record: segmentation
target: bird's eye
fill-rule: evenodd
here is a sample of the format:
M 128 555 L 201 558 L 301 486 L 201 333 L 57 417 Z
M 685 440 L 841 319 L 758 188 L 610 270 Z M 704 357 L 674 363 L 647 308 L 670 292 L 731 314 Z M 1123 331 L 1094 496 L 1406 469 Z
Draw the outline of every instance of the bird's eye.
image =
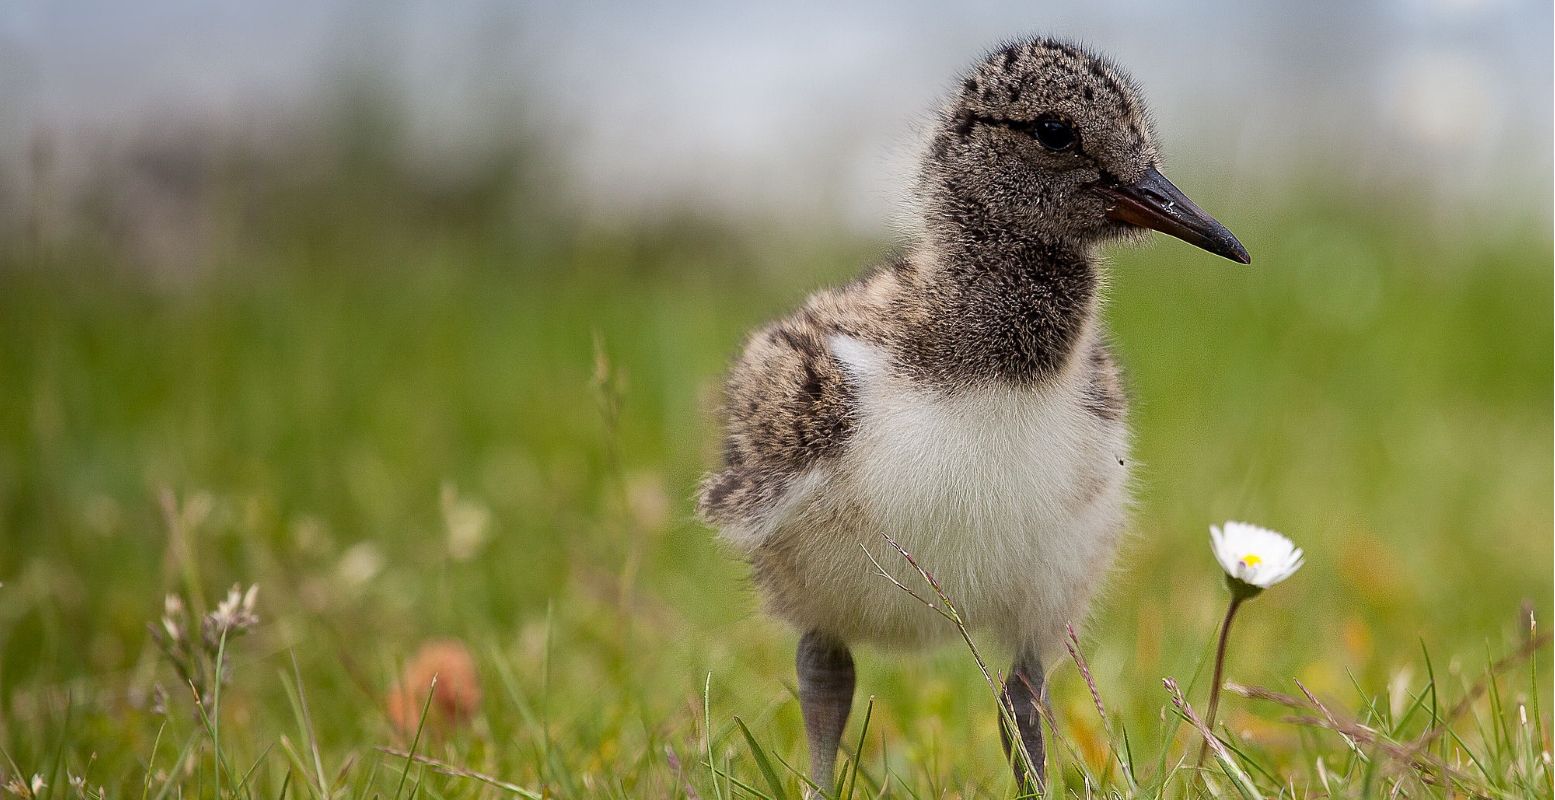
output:
M 1077 139 L 1075 132 L 1069 124 L 1061 120 L 1052 118 L 1039 119 L 1035 124 L 1035 135 L 1040 144 L 1049 150 L 1057 152 L 1068 150 L 1075 146 Z

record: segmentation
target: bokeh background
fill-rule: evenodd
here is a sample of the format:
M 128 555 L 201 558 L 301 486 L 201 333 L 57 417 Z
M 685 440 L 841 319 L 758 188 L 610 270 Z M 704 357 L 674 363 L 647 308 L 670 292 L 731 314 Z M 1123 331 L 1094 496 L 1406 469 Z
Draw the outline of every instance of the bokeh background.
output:
M 1255 259 L 1243 270 L 1168 240 L 1113 254 L 1110 319 L 1134 398 L 1139 475 L 1133 537 L 1083 639 L 1105 697 L 1140 732 L 1161 725 L 1161 677 L 1200 678 L 1223 598 L 1206 540 L 1209 523 L 1241 517 L 1285 531 L 1308 550 L 1307 568 L 1245 612 L 1229 672 L 1235 680 L 1396 702 L 1430 675 L 1458 691 L 1519 635 L 1520 608 L 1548 619 L 1551 603 L 1551 6 L 1518 0 L 1243 3 L 825 3 L 141 2 L 21 0 L 0 6 L 0 734 L 8 775 L 55 769 L 138 792 L 146 775 L 196 794 L 210 775 L 176 753 L 212 750 L 147 631 L 172 592 L 204 611 L 233 583 L 260 584 L 260 628 L 234 648 L 223 743 L 269 797 L 292 775 L 332 775 L 342 791 L 392 790 L 398 773 L 373 746 L 404 742 L 385 694 L 426 639 L 452 636 L 473 654 L 485 699 L 428 747 L 435 756 L 560 796 L 711 796 L 706 752 L 755 775 L 732 720 L 740 716 L 778 756 L 799 764 L 803 752 L 790 674 L 793 635 L 759 616 L 740 567 L 691 516 L 690 494 L 718 451 L 711 416 L 721 370 L 746 330 L 895 248 L 920 130 L 957 71 L 1006 38 L 1042 31 L 1085 40 L 1133 71 L 1154 108 L 1173 180 L 1237 232 Z M 997 796 L 1008 788 L 989 699 L 964 651 L 910 660 L 861 656 L 861 694 L 878 696 L 866 757 L 922 792 Z M 1224 712 L 1272 768 L 1305 777 L 1312 746 L 1265 708 L 1234 702 Z M 1083 683 L 1067 668 L 1055 678 L 1056 707 L 1085 758 L 1105 751 Z M 466 797 L 499 789 L 427 772 L 428 791 Z M 175 690 L 163 715 L 156 686 Z M 1171 746 L 1141 735 L 1148 755 Z

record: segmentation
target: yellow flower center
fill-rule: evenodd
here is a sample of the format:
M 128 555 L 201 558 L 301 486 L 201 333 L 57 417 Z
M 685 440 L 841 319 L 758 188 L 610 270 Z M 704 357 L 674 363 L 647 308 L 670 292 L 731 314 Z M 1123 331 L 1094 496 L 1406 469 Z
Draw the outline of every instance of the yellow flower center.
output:
M 1243 556 L 1240 560 L 1243 565 L 1249 567 L 1257 566 L 1263 559 L 1259 556 L 1255 554 L 1248 554 Z

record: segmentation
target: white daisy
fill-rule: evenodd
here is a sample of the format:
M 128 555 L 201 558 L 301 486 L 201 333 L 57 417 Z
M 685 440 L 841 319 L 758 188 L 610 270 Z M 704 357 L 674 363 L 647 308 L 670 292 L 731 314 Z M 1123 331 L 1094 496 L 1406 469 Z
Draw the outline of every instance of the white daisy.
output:
M 1243 522 L 1229 521 L 1222 526 L 1211 526 L 1212 548 L 1217 560 L 1232 581 L 1233 592 L 1240 590 L 1250 595 L 1279 583 L 1292 575 L 1302 566 L 1304 558 L 1302 550 L 1280 533 Z M 1244 584 L 1244 590 L 1235 584 Z

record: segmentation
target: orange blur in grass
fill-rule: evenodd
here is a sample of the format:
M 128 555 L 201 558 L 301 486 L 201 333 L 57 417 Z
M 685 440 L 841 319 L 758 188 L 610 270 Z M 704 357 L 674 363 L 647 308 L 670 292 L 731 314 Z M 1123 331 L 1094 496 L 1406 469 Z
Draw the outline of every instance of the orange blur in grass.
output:
M 482 694 L 474 660 L 466 646 L 456 639 L 435 639 L 424 642 L 406 666 L 399 681 L 389 690 L 386 706 L 389 719 L 397 731 L 407 737 L 415 736 L 425 708 L 426 721 L 425 730 L 433 732 L 447 732 L 469 722 L 480 709 Z M 429 689 L 433 693 L 431 703 L 427 703 Z

